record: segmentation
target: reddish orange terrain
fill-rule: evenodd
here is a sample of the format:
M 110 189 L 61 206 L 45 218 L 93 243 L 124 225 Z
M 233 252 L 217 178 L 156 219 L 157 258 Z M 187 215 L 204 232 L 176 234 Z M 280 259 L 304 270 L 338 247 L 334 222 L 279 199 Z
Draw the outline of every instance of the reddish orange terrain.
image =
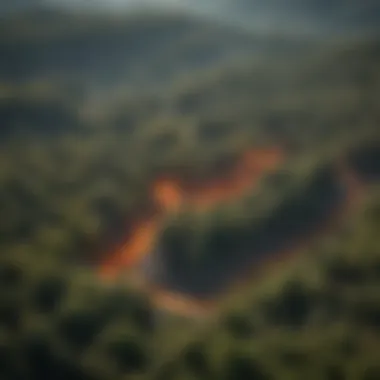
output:
M 146 255 L 153 251 L 158 234 L 163 220 L 168 214 L 178 212 L 183 206 L 189 206 L 195 210 L 205 210 L 223 202 L 239 198 L 247 191 L 254 187 L 265 174 L 278 168 L 284 159 L 284 153 L 279 149 L 274 148 L 270 149 L 253 149 L 245 153 L 231 169 L 223 173 L 223 177 L 211 178 L 201 183 L 197 182 L 193 183 L 186 182 L 178 178 L 160 177 L 151 184 L 151 200 L 155 207 L 147 218 L 137 218 L 130 231 L 125 238 L 124 242 L 118 249 L 106 255 L 99 267 L 100 276 L 105 281 L 113 281 L 122 274 L 136 267 Z M 190 310 L 196 314 L 204 308 L 198 303 L 188 307 L 190 301 L 162 290 L 152 289 L 153 301 L 166 308 L 179 312 L 183 309 Z

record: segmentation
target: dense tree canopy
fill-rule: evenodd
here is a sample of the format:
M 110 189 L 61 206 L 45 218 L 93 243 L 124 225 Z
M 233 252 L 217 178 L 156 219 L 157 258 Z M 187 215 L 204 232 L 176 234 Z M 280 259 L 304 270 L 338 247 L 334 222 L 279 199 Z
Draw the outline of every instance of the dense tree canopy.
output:
M 50 33 L 30 19 L 15 32 L 8 21 L 1 20 L 0 51 L 5 58 L 0 64 L 0 354 L 0 378 L 6 380 L 53 379 L 291 379 L 376 379 L 379 373 L 380 281 L 380 207 L 379 190 L 380 52 L 378 40 L 308 41 L 236 32 L 230 29 L 172 15 L 142 20 L 74 19 L 49 23 Z M 154 180 L 165 176 L 195 185 L 227 173 L 247 150 L 275 148 L 282 153 L 279 166 L 238 197 L 203 211 L 188 207 L 164 216 L 151 258 L 158 258 L 157 281 L 167 289 L 214 300 L 212 312 L 202 315 L 201 321 L 180 317 L 154 305 L 154 291 L 136 290 L 127 274 L 120 283 L 108 286 L 98 278 L 96 264 L 125 239 L 135 220 L 157 210 L 150 192 Z M 140 63 L 149 75 L 146 83 L 154 83 L 149 94 L 134 69 Z M 108 85 L 89 90 L 89 82 L 98 80 L 102 72 Z M 249 259 L 255 266 L 254 273 L 243 277 Z M 109 80 L 108 74 L 120 80 L 122 91 Z M 230 291 L 233 280 L 244 278 L 245 282 Z M 98 67 L 85 65 L 99 57 Z M 123 79 L 117 71 L 127 63 Z M 234 63 L 222 58 L 234 54 Z

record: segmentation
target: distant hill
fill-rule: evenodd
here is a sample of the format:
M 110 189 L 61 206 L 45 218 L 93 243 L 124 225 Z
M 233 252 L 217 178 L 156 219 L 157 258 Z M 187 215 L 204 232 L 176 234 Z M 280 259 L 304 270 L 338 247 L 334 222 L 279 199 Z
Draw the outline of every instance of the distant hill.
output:
M 221 5 L 215 5 L 216 1 L 212 0 L 208 0 L 211 12 L 220 16 L 238 23 L 241 23 L 254 29 L 277 30 L 281 30 L 291 32 L 322 33 L 326 34 L 354 32 L 356 33 L 371 32 L 379 32 L 380 18 L 380 3 L 375 0 L 364 1 L 350 0 L 334 0 L 330 1 L 308 0 L 224 0 Z
M 166 82 L 176 74 L 186 73 L 190 70 L 212 67 L 226 61 L 236 60 L 255 52 L 266 50 L 293 49 L 302 46 L 303 42 L 296 40 L 287 41 L 281 37 L 256 36 L 241 29 L 230 27 L 216 21 L 183 13 L 133 12 L 126 16 L 69 13 L 54 11 L 40 11 L 20 13 L 1 21 L 0 53 L 3 58 L 0 64 L 0 80 L 12 81 L 39 80 L 70 80 L 94 84 L 130 83 L 151 85 L 155 82 Z
M 200 69 L 214 68 L 226 62 L 241 60 L 255 53 L 271 51 L 300 49 L 309 44 L 311 35 L 322 37 L 320 41 L 325 43 L 342 34 L 371 34 L 380 32 L 380 4 L 376 1 L 340 1 L 290 0 L 285 2 L 277 0 L 240 0 L 236 1 L 226 0 L 217 4 L 215 0 L 205 0 L 202 4 L 197 0 L 189 2 L 189 11 L 170 10 L 145 10 L 114 13 L 94 12 L 78 12 L 54 8 L 59 2 L 53 2 L 47 7 L 48 2 L 19 0 L 11 6 L 0 5 L 0 15 L 7 15 L 0 20 L 0 53 L 2 57 L 0 64 L 0 81 L 22 82 L 39 80 L 72 82 L 93 86 L 133 85 L 139 88 L 171 83 L 174 79 Z M 97 2 L 88 4 L 95 10 Z M 70 4 L 62 0 L 61 4 Z
M 231 24 L 240 24 L 255 30 L 278 31 L 294 33 L 311 33 L 324 34 L 353 32 L 357 33 L 370 32 L 379 32 L 380 16 L 380 3 L 376 0 L 359 1 L 355 0 L 285 0 L 184 0 L 173 2 L 166 0 L 69 0 L 15 0 L 0 5 L 0 14 L 33 8 L 50 7 L 59 9 L 110 11 L 114 13 L 130 12 L 132 8 L 159 9 L 163 10 L 180 9 L 199 14 L 206 14 L 211 17 L 220 19 Z
M 0 15 L 4 15 L 5 14 L 7 15 L 14 12 L 18 12 L 38 8 L 36 7 L 46 6 L 44 0 L 13 0 L 11 1 L 5 1 L 0 3 Z

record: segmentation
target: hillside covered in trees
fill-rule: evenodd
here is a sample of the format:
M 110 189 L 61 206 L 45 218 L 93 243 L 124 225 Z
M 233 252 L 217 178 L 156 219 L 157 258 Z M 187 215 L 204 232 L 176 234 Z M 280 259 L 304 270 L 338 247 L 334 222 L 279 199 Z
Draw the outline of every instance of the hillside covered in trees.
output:
M 180 14 L 140 13 L 123 17 L 54 12 L 16 14 L 0 20 L 0 145 L 0 378 L 5 380 L 148 379 L 281 379 L 372 380 L 380 378 L 380 244 L 379 240 L 380 112 L 380 43 L 376 36 L 322 39 L 250 32 L 207 19 Z

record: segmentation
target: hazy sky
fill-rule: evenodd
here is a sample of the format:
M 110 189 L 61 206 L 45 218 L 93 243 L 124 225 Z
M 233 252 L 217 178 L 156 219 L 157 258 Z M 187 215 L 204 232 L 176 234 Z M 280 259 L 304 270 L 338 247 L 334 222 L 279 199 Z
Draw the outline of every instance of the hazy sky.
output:
M 163 7 L 161 6 L 170 7 L 193 7 L 198 4 L 198 6 L 203 2 L 195 0 L 44 0 L 51 3 L 62 4 L 94 6 L 100 6 L 106 8 L 116 8 L 134 6 L 149 5 L 157 7 Z M 204 3 L 211 2 L 207 0 L 204 0 Z
M 106 10 L 119 12 L 122 8 L 127 11 L 137 7 L 155 7 L 175 10 L 181 9 L 209 15 L 235 25 L 240 24 L 245 27 L 268 30 L 295 30 L 300 31 L 307 30 L 318 31 L 337 30 L 346 25 L 360 30 L 368 24 L 378 30 L 380 23 L 380 0 L 0 0 L 0 12 L 4 14 L 9 10 L 23 8 L 28 5 L 45 4 L 51 4 L 63 6 L 72 6 Z

